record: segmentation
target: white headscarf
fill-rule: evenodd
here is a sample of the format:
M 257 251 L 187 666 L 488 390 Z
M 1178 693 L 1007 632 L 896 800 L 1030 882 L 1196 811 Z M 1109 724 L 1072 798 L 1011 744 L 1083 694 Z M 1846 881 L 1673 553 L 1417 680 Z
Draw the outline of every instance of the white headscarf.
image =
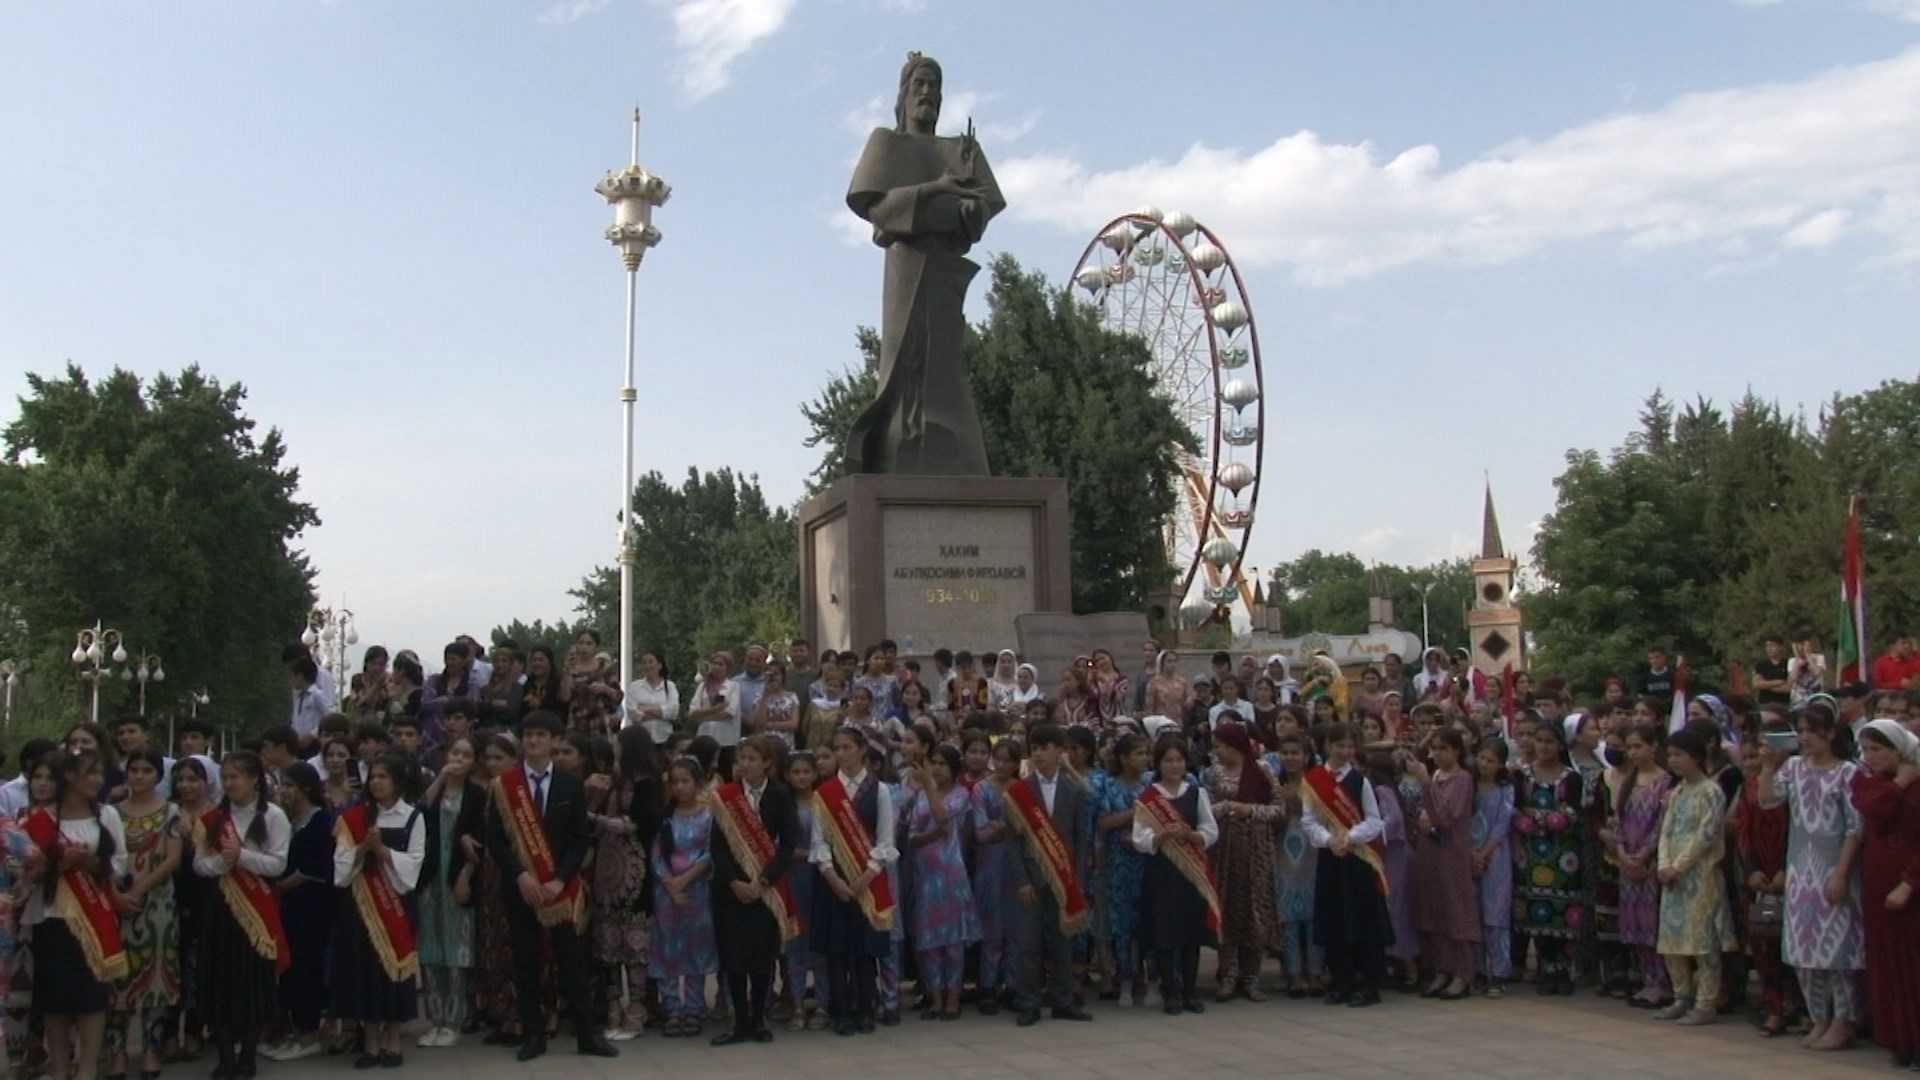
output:
M 1017 687 L 1018 659 L 1016 651 L 1009 649 L 1003 649 L 996 655 L 993 674 L 989 677 L 989 683 L 994 687 L 1001 689 L 1003 693 L 1012 694 Z M 1013 672 L 1004 680 L 999 677 L 999 663 L 1000 659 L 1016 660 L 1016 666 Z
M 1266 666 L 1269 667 L 1277 661 L 1281 668 L 1281 678 L 1277 680 L 1276 691 L 1277 703 L 1283 705 L 1291 704 L 1297 695 L 1300 683 L 1290 675 L 1290 663 L 1283 654 L 1273 654 L 1267 658 Z
M 1016 688 L 1012 695 L 1011 699 L 1014 703 L 1022 705 L 1045 696 L 1039 682 L 1037 669 L 1032 663 L 1022 663 L 1016 670 L 1016 682 L 1019 671 L 1024 671 L 1032 676 L 1032 685 L 1025 689 Z
M 1864 730 L 1878 732 L 1898 752 L 1902 760 L 1911 763 L 1920 764 L 1920 738 L 1910 731 L 1898 721 L 1888 718 L 1878 718 L 1864 725 Z
M 1156 715 L 1143 718 L 1141 724 L 1148 738 L 1157 741 L 1161 735 L 1171 729 L 1177 733 L 1178 729 L 1178 721 L 1165 716 Z

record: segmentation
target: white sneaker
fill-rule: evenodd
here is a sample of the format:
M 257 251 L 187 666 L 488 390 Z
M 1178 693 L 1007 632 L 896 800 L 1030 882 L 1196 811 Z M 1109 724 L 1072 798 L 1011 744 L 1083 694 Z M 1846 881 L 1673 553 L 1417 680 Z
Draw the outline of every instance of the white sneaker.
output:
M 438 1045 L 444 1048 L 449 1048 L 458 1046 L 461 1040 L 461 1034 L 458 1030 L 450 1028 L 443 1028 L 441 1040 Z
M 321 1042 L 316 1039 L 304 1041 L 290 1041 L 280 1048 L 280 1055 L 276 1060 L 283 1062 L 297 1061 L 321 1054 L 324 1048 Z
M 416 1047 L 429 1048 L 444 1045 L 440 1042 L 441 1028 L 430 1028 L 416 1039 Z
M 284 1060 L 283 1055 L 290 1044 L 291 1040 L 260 1047 L 257 1052 L 261 1058 L 277 1062 Z

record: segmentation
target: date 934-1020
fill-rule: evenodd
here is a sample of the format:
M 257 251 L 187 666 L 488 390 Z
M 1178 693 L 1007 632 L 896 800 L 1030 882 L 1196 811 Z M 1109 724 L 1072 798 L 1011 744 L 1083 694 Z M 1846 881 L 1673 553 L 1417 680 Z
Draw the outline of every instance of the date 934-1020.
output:
M 968 604 L 991 604 L 997 601 L 996 591 L 986 588 L 944 588 L 936 587 L 925 590 L 926 601 L 929 605 Z

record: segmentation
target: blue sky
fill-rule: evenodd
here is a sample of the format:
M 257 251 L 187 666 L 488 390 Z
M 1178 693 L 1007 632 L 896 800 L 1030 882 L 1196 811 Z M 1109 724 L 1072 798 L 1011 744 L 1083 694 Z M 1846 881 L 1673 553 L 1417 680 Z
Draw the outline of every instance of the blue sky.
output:
M 1548 510 L 1565 450 L 1614 445 L 1651 387 L 1726 400 L 1749 387 L 1792 408 L 1915 372 L 1913 316 L 1920 293 L 1920 0 L 1671 0 L 1601 4 L 1025 3 L 894 0 L 613 0 L 437 5 L 339 1 L 173 5 L 10 5 L 0 10 L 0 215 L 0 419 L 11 415 L 28 371 L 204 368 L 249 387 L 252 415 L 283 430 L 325 524 L 305 536 L 325 598 L 357 610 L 364 638 L 423 649 L 507 619 L 569 615 L 566 589 L 611 554 L 618 481 L 621 270 L 600 234 L 610 216 L 591 184 L 627 159 L 627 110 L 644 110 L 641 160 L 675 187 L 641 277 L 639 465 L 672 475 L 731 463 L 788 502 L 812 463 L 797 406 L 853 355 L 853 326 L 878 320 L 880 254 L 850 236 L 842 200 L 851 160 L 911 47 L 944 61 L 949 121 L 972 114 L 1011 204 L 984 243 L 1064 281 L 1098 223 L 1145 202 L 1192 212 L 1221 236 L 1247 277 L 1264 347 L 1269 438 L 1251 564 L 1266 566 L 1315 546 L 1405 563 L 1465 553 L 1477 539 L 1481 474 L 1489 471 L 1511 543 Z

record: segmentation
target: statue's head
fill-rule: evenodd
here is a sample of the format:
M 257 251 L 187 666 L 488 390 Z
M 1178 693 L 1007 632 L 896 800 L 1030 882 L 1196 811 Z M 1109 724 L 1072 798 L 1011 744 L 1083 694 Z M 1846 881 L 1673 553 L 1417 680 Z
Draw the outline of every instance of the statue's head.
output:
M 942 71 L 937 61 L 918 52 L 910 52 L 900 74 L 895 113 L 897 131 L 931 135 L 935 131 L 941 105 Z

